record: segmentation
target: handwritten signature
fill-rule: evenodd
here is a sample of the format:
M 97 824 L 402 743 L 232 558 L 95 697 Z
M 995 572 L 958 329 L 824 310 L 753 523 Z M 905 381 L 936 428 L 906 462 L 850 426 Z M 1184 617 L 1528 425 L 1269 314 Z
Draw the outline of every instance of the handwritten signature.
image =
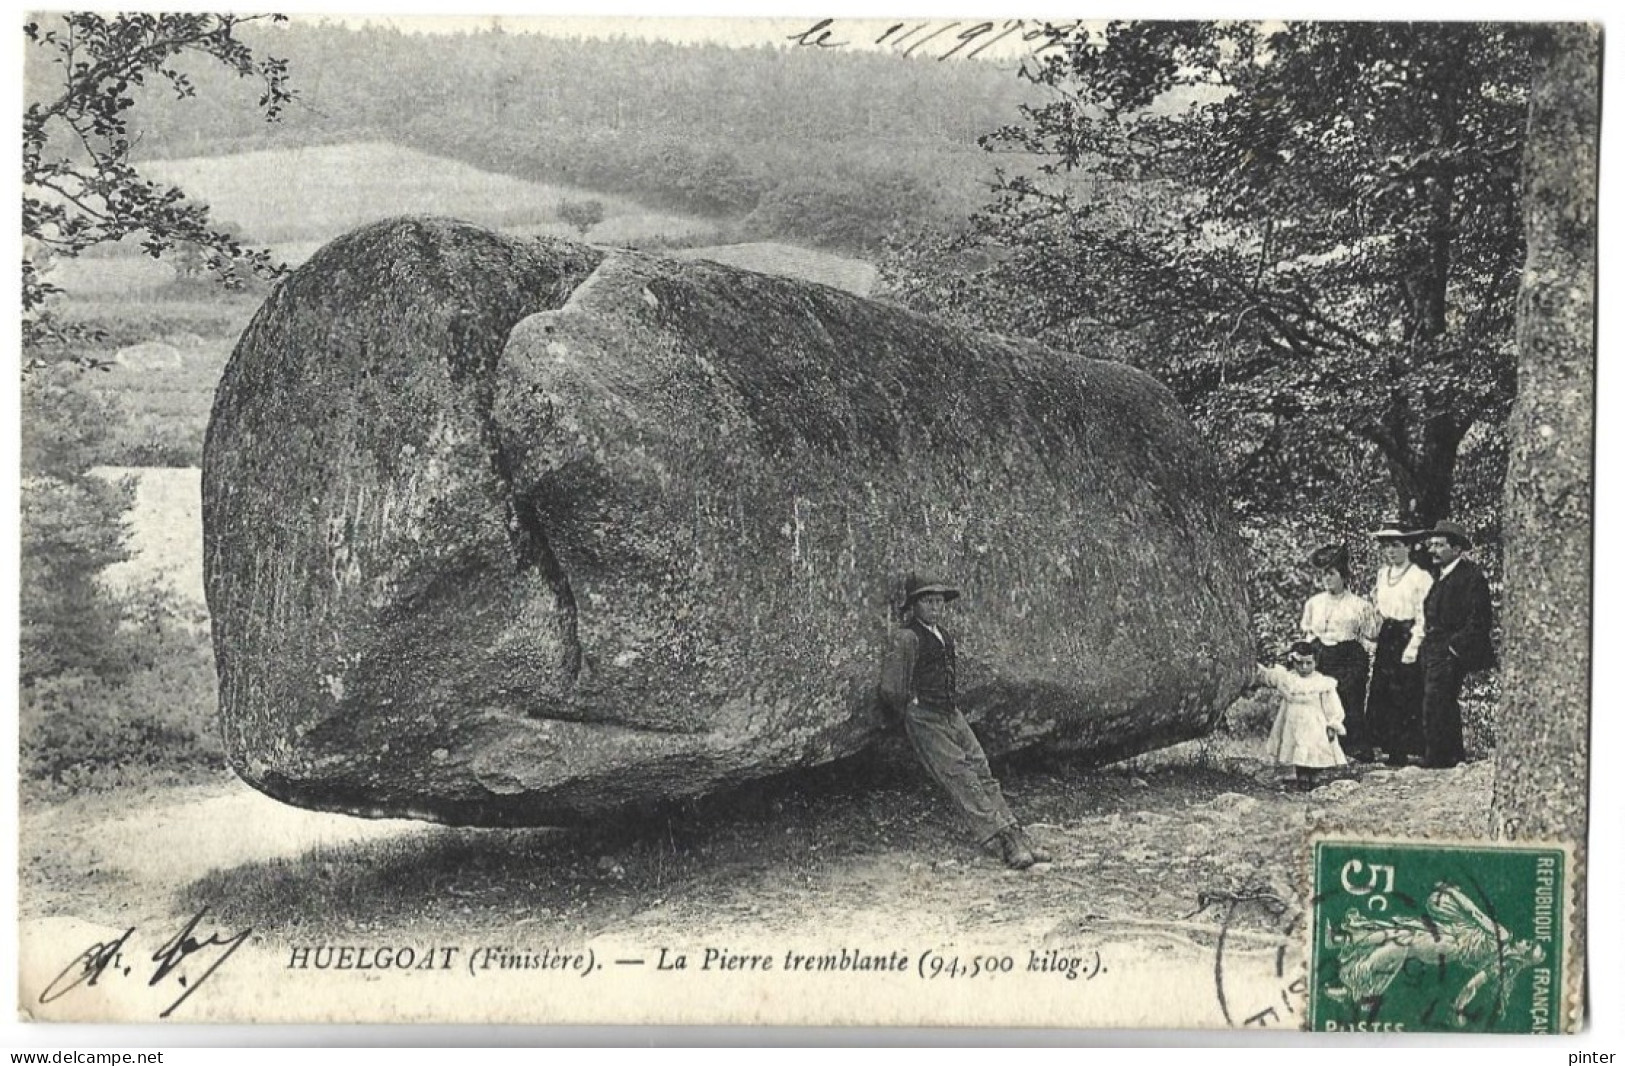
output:
M 1000 21 L 937 21 L 899 22 L 891 25 L 867 43 L 873 46 L 884 46 L 908 56 L 928 47 L 941 62 L 960 54 L 965 58 L 973 58 L 999 42 L 1016 35 L 1021 43 L 1032 45 L 1041 41 L 1030 53 L 1036 55 L 1053 48 L 1063 47 L 1067 37 L 1082 26 L 1081 19 L 1059 24 L 1036 23 L 1022 18 Z M 846 47 L 855 40 L 836 27 L 836 19 L 823 18 L 807 29 L 786 38 L 798 46 L 829 49 Z
M 147 981 L 148 987 L 156 987 L 173 975 L 173 986 L 185 989 L 158 1017 L 167 1018 L 207 981 L 232 954 L 245 943 L 252 932 L 250 927 L 228 937 L 213 933 L 201 939 L 198 929 L 208 911 L 204 908 L 191 918 L 181 930 L 150 956 L 153 967 Z M 136 927 L 130 927 L 117 939 L 93 943 L 72 960 L 39 995 L 39 1003 L 47 1004 L 82 986 L 96 986 L 103 978 L 131 976 L 136 968 L 126 962 Z M 202 973 L 190 980 L 181 966 L 195 955 L 194 963 L 200 964 L 210 959 L 210 949 L 214 949 L 212 961 Z

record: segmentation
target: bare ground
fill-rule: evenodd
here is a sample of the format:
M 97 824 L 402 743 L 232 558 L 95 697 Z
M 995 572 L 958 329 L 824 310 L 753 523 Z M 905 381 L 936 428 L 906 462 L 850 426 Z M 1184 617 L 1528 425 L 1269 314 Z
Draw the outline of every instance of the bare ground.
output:
M 20 911 L 24 920 L 69 917 L 108 926 L 181 918 L 206 906 L 221 922 L 251 927 L 270 944 L 357 933 L 385 940 L 424 932 L 478 934 L 520 927 L 579 942 L 611 931 L 647 938 L 743 929 L 782 935 L 908 927 L 973 935 L 1012 926 L 1046 935 L 1071 929 L 1204 944 L 1228 914 L 1237 929 L 1280 930 L 1299 910 L 1307 833 L 1316 828 L 1400 836 L 1477 836 L 1485 831 L 1494 768 L 1489 760 L 1446 771 L 1361 768 L 1308 794 L 1282 790 L 1275 770 L 1247 754 L 1259 741 L 1202 741 L 1108 768 L 1092 768 L 1053 759 L 1006 764 L 999 771 L 1012 804 L 1056 861 L 1025 873 L 1011 872 L 970 844 L 900 744 L 890 743 L 863 758 L 661 810 L 636 812 L 588 830 L 468 830 L 404 821 L 370 821 L 289 808 L 229 779 L 192 787 L 87 796 L 22 811 Z

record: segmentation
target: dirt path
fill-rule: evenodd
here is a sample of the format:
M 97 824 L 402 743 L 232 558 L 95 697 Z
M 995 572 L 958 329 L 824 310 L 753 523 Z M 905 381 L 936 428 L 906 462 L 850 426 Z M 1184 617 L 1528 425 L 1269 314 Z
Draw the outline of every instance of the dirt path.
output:
M 291 808 L 228 778 L 209 785 L 86 797 L 23 811 L 21 911 L 26 918 L 60 913 L 111 923 L 128 916 L 172 917 L 213 884 L 222 890 L 282 876 L 316 891 L 335 880 L 361 894 L 348 910 L 409 923 L 423 917 L 405 895 L 414 882 L 440 882 L 455 897 L 492 904 L 504 878 L 521 877 L 565 907 L 647 927 L 731 918 L 828 929 L 870 908 L 877 914 L 930 912 L 933 920 L 975 925 L 1011 920 L 1001 903 L 1015 885 L 1025 901 L 1036 895 L 1076 915 L 1076 897 L 1087 897 L 1086 913 L 1150 920 L 1190 911 L 1199 892 L 1268 888 L 1291 898 L 1299 849 L 1311 827 L 1421 835 L 1481 833 L 1490 797 L 1492 765 L 1488 760 L 1445 772 L 1375 769 L 1304 795 L 1267 785 L 1271 770 L 1245 757 L 1184 764 L 1177 753 L 1121 768 L 1071 771 L 1055 764 L 1006 770 L 1007 792 L 1058 861 L 1037 873 L 1011 874 L 964 843 L 924 786 L 891 757 L 849 776 L 826 774 L 805 791 L 786 781 L 668 812 L 581 832 L 464 830 L 404 820 L 368 820 Z M 305 928 L 299 916 L 254 913 L 262 928 Z M 239 906 L 277 904 L 262 882 Z
M 202 608 L 204 604 L 201 502 L 201 472 L 200 468 L 126 467 L 97 467 L 90 472 L 109 481 L 132 477 L 136 485 L 135 500 L 126 520 L 130 535 L 129 542 L 130 558 L 105 569 L 102 578 L 113 590 L 126 594 L 153 584 L 167 588 L 190 607 Z
M 177 896 L 190 884 L 216 871 L 264 861 L 283 861 L 337 847 L 433 830 L 413 821 L 372 821 L 303 810 L 274 801 L 232 777 L 212 784 L 92 796 L 24 811 L 21 820 L 23 881 L 35 888 L 20 900 L 23 917 L 68 913 L 91 920 L 110 922 L 174 916 Z
M 1033 871 L 1012 873 L 969 846 L 901 751 L 582 831 L 467 830 L 402 821 L 370 821 L 291 809 L 232 781 L 125 796 L 86 797 L 23 812 L 21 908 L 26 939 L 68 942 L 89 930 L 173 923 L 207 906 L 213 922 L 254 930 L 253 947 L 268 967 L 286 967 L 288 945 L 322 943 L 480 942 L 538 938 L 561 948 L 655 952 L 664 944 L 830 951 L 881 946 L 1013 944 L 1135 970 L 1142 980 L 1202 991 L 1181 1024 L 1217 1025 L 1212 962 L 1222 928 L 1230 948 L 1237 1003 L 1280 987 L 1272 967 L 1302 966 L 1302 870 L 1311 828 L 1394 835 L 1476 835 L 1483 831 L 1494 772 L 1488 761 L 1448 771 L 1370 769 L 1307 794 L 1281 791 L 1262 763 L 1200 745 L 1101 770 L 1050 763 L 1004 768 L 1007 793 L 1057 860 Z

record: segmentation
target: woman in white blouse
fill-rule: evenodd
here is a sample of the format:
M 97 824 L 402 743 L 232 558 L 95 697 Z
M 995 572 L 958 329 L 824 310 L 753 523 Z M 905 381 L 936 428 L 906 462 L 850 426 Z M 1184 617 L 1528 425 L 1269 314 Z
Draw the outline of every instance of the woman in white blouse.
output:
M 1330 545 L 1317 550 L 1310 559 L 1322 591 L 1308 600 L 1300 624 L 1305 637 L 1317 647 L 1317 671 L 1336 680 L 1339 699 L 1345 711 L 1345 749 L 1350 759 L 1367 763 L 1374 758 L 1366 723 L 1366 694 L 1370 660 L 1365 644 L 1378 636 L 1378 616 L 1371 603 L 1350 590 L 1349 552 L 1345 545 Z
M 1381 617 L 1367 708 L 1367 723 L 1372 744 L 1381 749 L 1389 765 L 1404 766 L 1409 757 L 1423 755 L 1422 718 L 1423 679 L 1417 656 L 1424 635 L 1423 604 L 1434 581 L 1429 573 L 1410 559 L 1409 542 L 1412 536 L 1393 523 L 1373 534 L 1384 564 L 1376 576 L 1373 599 Z

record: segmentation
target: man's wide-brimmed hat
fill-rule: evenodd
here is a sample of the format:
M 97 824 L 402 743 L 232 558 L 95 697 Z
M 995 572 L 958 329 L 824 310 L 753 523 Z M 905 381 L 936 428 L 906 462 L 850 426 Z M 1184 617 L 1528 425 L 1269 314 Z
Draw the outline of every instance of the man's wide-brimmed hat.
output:
M 1418 531 L 1405 529 L 1403 524 L 1397 520 L 1387 521 L 1381 528 L 1368 535 L 1373 539 L 1380 542 L 1387 541 L 1394 541 L 1407 542 L 1419 538 L 1422 534 Z
M 1318 570 L 1342 570 L 1348 568 L 1350 559 L 1349 549 L 1346 545 L 1338 544 L 1324 545 L 1314 551 L 1310 559 L 1311 566 Z
M 1471 548 L 1472 542 L 1464 527 L 1459 524 L 1448 521 L 1440 521 L 1431 529 L 1424 531 L 1419 535 L 1425 538 L 1439 536 L 1447 538 L 1459 549 Z
M 946 601 L 951 601 L 958 598 L 961 594 L 958 588 L 929 576 L 910 573 L 905 582 L 905 606 L 912 604 L 919 596 L 931 593 L 941 593 Z

